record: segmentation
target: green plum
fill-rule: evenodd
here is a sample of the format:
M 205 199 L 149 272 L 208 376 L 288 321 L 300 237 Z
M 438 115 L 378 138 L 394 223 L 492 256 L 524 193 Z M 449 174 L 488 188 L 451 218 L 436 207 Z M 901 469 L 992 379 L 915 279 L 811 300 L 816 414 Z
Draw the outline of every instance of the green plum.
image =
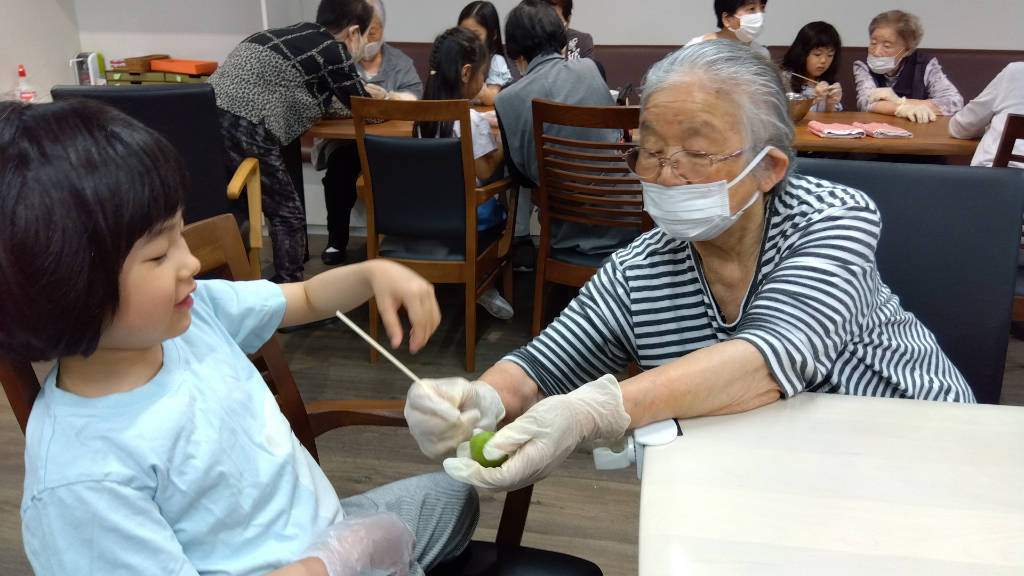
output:
M 495 460 L 490 460 L 484 457 L 483 452 L 484 445 L 494 436 L 494 432 L 484 431 L 473 436 L 470 441 L 470 452 L 473 459 L 484 467 L 496 467 L 501 465 L 508 457 L 507 455 Z

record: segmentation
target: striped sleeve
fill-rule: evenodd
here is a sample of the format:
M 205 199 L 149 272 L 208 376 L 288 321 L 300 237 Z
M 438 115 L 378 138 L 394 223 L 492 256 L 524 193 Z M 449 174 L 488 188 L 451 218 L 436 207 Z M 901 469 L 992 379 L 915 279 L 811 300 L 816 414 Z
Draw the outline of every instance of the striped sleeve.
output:
M 602 267 L 585 285 L 564 311 L 532 341 L 503 358 L 520 366 L 546 395 L 566 393 L 605 374 L 613 374 L 623 369 L 635 356 L 631 335 L 633 330 L 630 312 L 628 287 L 620 263 L 614 259 Z
M 792 396 L 827 379 L 838 358 L 872 312 L 876 302 L 880 283 L 875 266 L 875 250 L 880 230 L 880 218 L 874 205 L 864 196 L 861 201 L 826 209 L 805 222 L 779 265 L 767 275 L 738 327 L 736 338 L 749 342 L 758 349 L 787 397 Z

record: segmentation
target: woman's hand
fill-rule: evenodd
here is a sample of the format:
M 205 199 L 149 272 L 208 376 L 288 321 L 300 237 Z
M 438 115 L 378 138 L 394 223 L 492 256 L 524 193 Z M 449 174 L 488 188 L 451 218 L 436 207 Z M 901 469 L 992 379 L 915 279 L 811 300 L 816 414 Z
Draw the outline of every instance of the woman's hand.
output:
M 505 416 L 505 409 L 497 391 L 484 382 L 467 380 L 461 377 L 417 380 L 409 389 L 404 409 L 404 414 L 410 431 L 424 455 L 435 461 L 452 454 L 460 444 L 470 439 L 475 429 L 494 431 L 497 425 Z
M 509 491 L 531 484 L 547 476 L 583 441 L 612 441 L 624 435 L 630 425 L 630 417 L 624 409 L 622 394 L 617 380 L 612 375 L 606 375 L 565 394 L 550 396 L 536 403 L 518 418 L 498 431 L 483 447 L 483 457 L 489 460 L 499 460 L 506 455 L 510 457 L 499 467 L 485 468 L 470 457 L 468 441 L 458 447 L 458 457 L 446 459 L 443 463 L 446 472 L 455 479 L 483 488 Z
M 345 519 L 333 525 L 304 553 L 305 557 L 317 558 L 323 562 L 329 576 L 353 576 L 383 574 L 402 576 L 409 574 L 413 560 L 412 555 L 415 542 L 414 536 L 407 526 L 393 513 L 379 513 L 372 515 Z
M 403 336 L 402 325 L 398 315 L 399 308 L 405 308 L 411 325 L 409 347 L 411 353 L 416 353 L 422 348 L 438 326 L 440 321 L 440 311 L 435 297 L 433 284 L 429 282 L 410 269 L 397 263 L 384 259 L 375 259 L 368 262 L 372 267 L 369 273 L 369 280 L 382 322 L 388 335 L 392 348 L 396 348 L 401 344 Z

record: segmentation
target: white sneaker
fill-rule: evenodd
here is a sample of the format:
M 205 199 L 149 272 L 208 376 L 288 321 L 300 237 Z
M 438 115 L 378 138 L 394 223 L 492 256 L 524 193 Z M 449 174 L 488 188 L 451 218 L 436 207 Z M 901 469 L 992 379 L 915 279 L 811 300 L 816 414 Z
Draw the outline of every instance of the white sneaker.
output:
M 478 300 L 477 303 L 484 307 L 487 312 L 496 318 L 504 320 L 512 319 L 514 311 L 511 305 L 500 295 L 496 289 L 492 287 L 483 293 Z

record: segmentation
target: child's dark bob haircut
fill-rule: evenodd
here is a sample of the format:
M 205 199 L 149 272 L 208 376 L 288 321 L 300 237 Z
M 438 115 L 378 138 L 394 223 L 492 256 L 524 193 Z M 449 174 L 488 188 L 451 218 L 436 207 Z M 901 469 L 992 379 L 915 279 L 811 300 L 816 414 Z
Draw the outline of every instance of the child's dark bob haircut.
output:
M 0 295 L 0 358 L 18 361 L 34 361 L 94 353 L 101 334 L 119 305 L 119 273 L 136 240 L 176 215 L 182 209 L 189 182 L 184 163 L 171 145 L 155 132 L 114 109 L 93 102 L 69 100 L 48 104 L 0 103 Z

